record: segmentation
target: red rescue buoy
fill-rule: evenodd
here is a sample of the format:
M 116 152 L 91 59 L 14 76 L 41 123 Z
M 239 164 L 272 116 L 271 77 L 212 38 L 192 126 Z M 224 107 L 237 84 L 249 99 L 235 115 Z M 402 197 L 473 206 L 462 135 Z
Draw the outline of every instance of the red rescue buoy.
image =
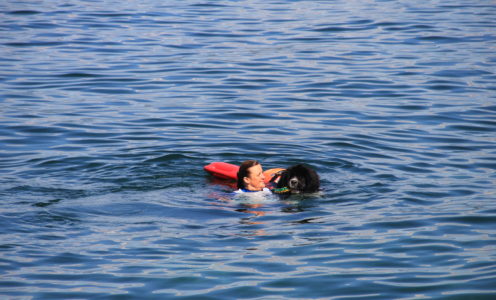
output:
M 209 173 L 216 178 L 225 179 L 237 180 L 237 175 L 239 168 L 239 166 L 233 164 L 222 162 L 213 162 L 208 165 L 204 166 L 204 170 Z M 268 183 L 275 174 L 279 172 L 285 170 L 282 168 L 275 168 L 264 171 L 265 179 L 265 183 Z
M 204 170 L 209 173 L 215 177 L 223 179 L 230 179 L 235 180 L 237 179 L 237 175 L 239 168 L 240 167 L 236 165 L 223 162 L 213 162 L 208 165 L 204 166 Z

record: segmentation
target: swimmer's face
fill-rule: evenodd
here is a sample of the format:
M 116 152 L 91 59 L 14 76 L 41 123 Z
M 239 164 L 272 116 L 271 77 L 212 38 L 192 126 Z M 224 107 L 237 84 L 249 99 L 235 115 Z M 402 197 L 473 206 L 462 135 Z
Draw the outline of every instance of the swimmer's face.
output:
M 248 173 L 248 177 L 244 177 L 244 181 L 245 183 L 246 189 L 253 191 L 261 191 L 265 186 L 264 180 L 265 178 L 262 167 L 259 163 L 247 169 Z

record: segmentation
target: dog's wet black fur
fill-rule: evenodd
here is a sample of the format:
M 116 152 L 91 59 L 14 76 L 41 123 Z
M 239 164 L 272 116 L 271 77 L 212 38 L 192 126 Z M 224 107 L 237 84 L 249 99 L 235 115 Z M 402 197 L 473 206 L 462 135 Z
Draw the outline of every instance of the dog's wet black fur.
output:
M 292 166 L 282 172 L 276 184 L 276 188 L 279 189 L 288 188 L 284 193 L 285 194 L 314 193 L 319 191 L 320 185 L 320 179 L 318 173 L 307 165 L 301 164 L 296 165 Z

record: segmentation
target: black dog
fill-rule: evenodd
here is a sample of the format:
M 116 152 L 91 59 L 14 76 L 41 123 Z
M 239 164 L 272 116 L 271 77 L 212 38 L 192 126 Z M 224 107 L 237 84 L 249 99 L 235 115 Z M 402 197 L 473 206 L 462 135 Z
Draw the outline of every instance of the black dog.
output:
M 298 164 L 290 167 L 279 174 L 270 180 L 275 183 L 275 187 L 272 191 L 278 194 L 288 194 L 309 193 L 313 193 L 318 191 L 320 186 L 320 180 L 318 174 L 314 170 L 307 166 L 302 164 Z

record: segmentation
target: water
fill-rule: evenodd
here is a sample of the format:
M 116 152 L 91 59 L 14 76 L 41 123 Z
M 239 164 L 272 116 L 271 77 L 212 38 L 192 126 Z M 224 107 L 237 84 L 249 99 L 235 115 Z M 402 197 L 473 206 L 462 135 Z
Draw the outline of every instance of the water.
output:
M 329 299 L 494 299 L 496 295 L 496 53 L 496 5 L 491 1 L 195 1 L 30 1 L 1 1 L 0 6 L 0 199 L 0 296 L 13 299 L 136 298 L 232 299 L 247 298 L 274 299 L 324 298 Z M 212 161 L 239 163 L 246 159 L 260 159 L 265 169 L 307 162 L 321 175 L 323 191 L 318 195 L 245 201 L 232 198 L 229 186 L 208 177 L 201 168 Z

